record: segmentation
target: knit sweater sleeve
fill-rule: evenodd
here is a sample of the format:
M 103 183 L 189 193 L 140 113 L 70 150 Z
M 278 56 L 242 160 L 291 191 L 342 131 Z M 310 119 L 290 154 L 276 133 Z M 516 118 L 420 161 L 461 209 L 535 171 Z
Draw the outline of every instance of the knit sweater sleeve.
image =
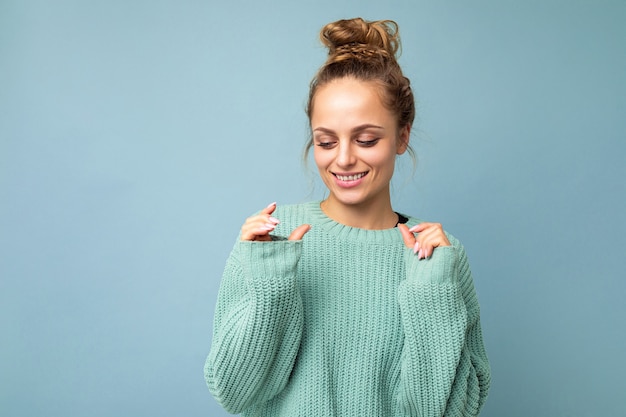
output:
M 407 278 L 400 285 L 398 294 L 405 337 L 402 355 L 400 395 L 400 403 L 407 415 L 426 417 L 462 417 L 477 416 L 485 401 L 490 383 L 490 370 L 481 333 L 479 307 L 466 254 L 460 243 L 451 237 L 452 246 L 436 248 L 431 258 L 420 260 L 408 249 L 406 253 Z
M 254 405 L 260 404 L 272 398 L 285 387 L 297 354 L 301 338 L 303 322 L 302 302 L 296 285 L 296 271 L 301 252 L 301 241 L 280 240 L 269 242 L 237 242 L 226 264 L 216 306 L 212 344 L 205 366 L 205 378 L 210 391 L 220 404 L 230 413 L 239 413 Z

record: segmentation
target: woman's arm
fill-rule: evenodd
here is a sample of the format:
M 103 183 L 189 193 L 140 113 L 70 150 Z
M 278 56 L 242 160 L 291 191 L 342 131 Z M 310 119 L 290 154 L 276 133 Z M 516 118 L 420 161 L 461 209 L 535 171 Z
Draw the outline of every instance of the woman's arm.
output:
M 249 218 L 242 228 L 242 240 L 236 243 L 225 268 L 216 306 L 212 346 L 205 365 L 205 378 L 211 392 L 227 411 L 238 414 L 251 406 L 269 400 L 283 389 L 291 372 L 300 343 L 303 321 L 302 304 L 296 281 L 297 266 L 301 253 L 302 237 L 308 230 L 308 226 L 296 228 L 288 240 L 264 241 L 273 227 L 261 231 L 261 239 L 244 239 L 246 229 L 258 229 L 259 216 L 269 217 L 276 205 L 269 205 L 265 213 Z
M 424 259 L 407 249 L 406 262 L 407 278 L 399 287 L 399 300 L 405 337 L 401 370 L 400 402 L 409 415 L 430 416 L 477 416 L 485 401 L 490 383 L 490 371 L 481 333 L 479 307 L 466 254 L 459 242 L 449 236 L 452 245 L 436 247 L 429 258 Z

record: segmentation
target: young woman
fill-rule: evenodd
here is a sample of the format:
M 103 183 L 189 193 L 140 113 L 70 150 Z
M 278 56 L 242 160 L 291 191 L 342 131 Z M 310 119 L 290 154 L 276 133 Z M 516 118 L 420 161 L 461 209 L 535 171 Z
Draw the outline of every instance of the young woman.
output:
M 353 19 L 327 24 L 320 35 L 330 55 L 312 82 L 307 110 L 312 134 L 307 150 L 312 148 L 316 165 L 329 193 L 325 201 L 286 206 L 271 204 L 246 220 L 226 266 L 216 308 L 211 351 L 206 361 L 205 376 L 211 392 L 227 411 L 252 416 L 477 416 L 485 401 L 490 382 L 490 370 L 482 340 L 478 303 L 466 255 L 461 244 L 437 223 L 428 223 L 395 212 L 391 206 L 390 185 L 396 156 L 407 152 L 415 108 L 409 80 L 404 77 L 395 57 L 399 44 L 397 25 L 391 21 L 368 21 Z

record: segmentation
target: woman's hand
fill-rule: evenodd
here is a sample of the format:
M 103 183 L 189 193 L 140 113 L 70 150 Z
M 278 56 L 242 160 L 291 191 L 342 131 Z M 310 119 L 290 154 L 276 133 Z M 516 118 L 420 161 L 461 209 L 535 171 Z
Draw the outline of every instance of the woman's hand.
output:
M 241 229 L 241 241 L 271 241 L 270 234 L 280 222 L 279 220 L 271 216 L 277 206 L 275 202 L 269 205 L 257 215 L 249 217 L 245 222 Z M 288 239 L 291 240 L 300 240 L 310 229 L 310 225 L 304 224 L 293 230 Z
M 444 232 L 441 223 L 428 223 L 424 222 L 410 228 L 410 229 L 404 224 L 399 224 L 398 227 L 402 235 L 405 244 L 408 248 L 412 248 L 413 252 L 417 254 L 419 259 L 422 259 L 430 257 L 436 247 L 451 245 Z M 417 236 L 413 235 L 417 232 Z

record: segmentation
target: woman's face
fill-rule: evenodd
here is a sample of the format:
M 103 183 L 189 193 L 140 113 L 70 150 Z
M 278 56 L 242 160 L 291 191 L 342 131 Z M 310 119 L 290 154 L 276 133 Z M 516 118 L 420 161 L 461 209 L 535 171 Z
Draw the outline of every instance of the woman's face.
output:
M 393 174 L 396 155 L 401 154 L 406 150 L 409 134 L 409 126 L 398 131 L 396 117 L 382 103 L 375 84 L 356 80 L 351 78 L 343 78 L 331 82 L 319 88 L 315 95 L 311 120 L 315 161 L 322 179 L 330 191 L 329 200 L 340 205 L 359 206 L 389 202 L 389 184 Z

